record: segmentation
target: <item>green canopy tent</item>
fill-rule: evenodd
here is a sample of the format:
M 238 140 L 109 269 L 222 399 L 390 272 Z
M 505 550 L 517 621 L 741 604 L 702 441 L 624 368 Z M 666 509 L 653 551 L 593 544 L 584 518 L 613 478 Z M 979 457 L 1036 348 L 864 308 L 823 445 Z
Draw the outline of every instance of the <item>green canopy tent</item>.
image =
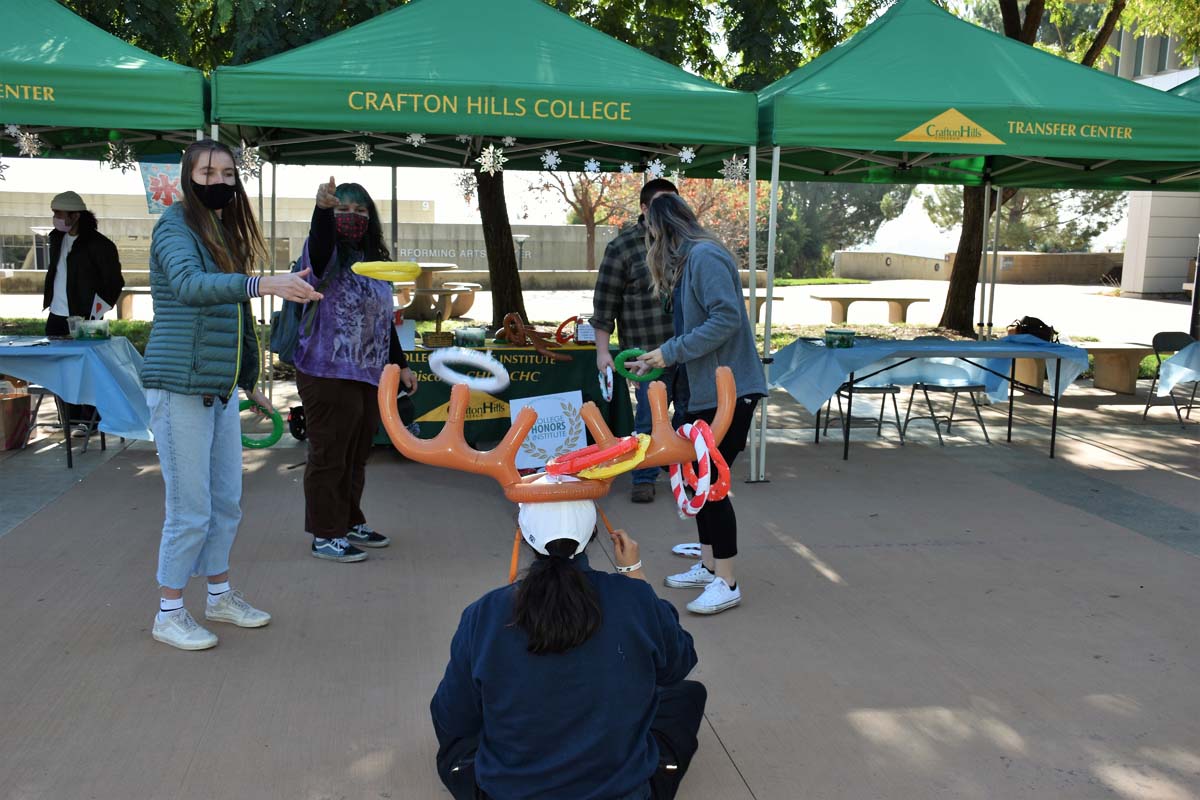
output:
M 933 183 L 996 187 L 1200 190 L 1200 112 L 1195 103 L 1075 64 L 959 19 L 928 0 L 899 0 L 890 10 L 851 39 L 759 92 L 760 143 L 771 147 L 772 210 L 779 179 L 877 183 Z M 995 228 L 991 253 L 991 301 L 985 280 L 980 301 L 980 337 L 991 335 L 999 230 Z M 768 248 L 768 295 L 773 284 L 776 229 L 772 218 Z M 985 191 L 985 219 L 991 219 L 992 191 Z M 765 453 L 760 448 L 757 475 L 765 478 Z M 770 308 L 768 304 L 765 358 L 769 358 Z M 988 231 L 984 231 L 985 269 L 987 275 Z
M 0 136 L 0 156 L 22 152 L 16 130 L 37 135 L 45 155 L 69 158 L 104 158 L 110 142 L 125 142 L 136 156 L 179 153 L 205 124 L 205 79 L 200 71 L 165 61 L 100 30 L 53 0 L 24 0 L 18 13 L 6 14 L 0 30 L 0 123 L 8 126 Z
M 1169 91 L 1169 93 L 1192 100 L 1200 101 L 1200 75 L 1186 82 L 1175 87 Z

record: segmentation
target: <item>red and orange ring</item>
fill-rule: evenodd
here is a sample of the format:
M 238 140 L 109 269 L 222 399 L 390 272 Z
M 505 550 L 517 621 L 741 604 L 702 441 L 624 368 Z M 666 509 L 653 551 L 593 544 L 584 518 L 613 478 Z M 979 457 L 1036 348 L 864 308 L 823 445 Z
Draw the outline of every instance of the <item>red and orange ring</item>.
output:
M 574 475 L 581 471 L 627 455 L 638 449 L 638 438 L 634 436 L 620 437 L 607 446 L 594 444 L 553 459 L 546 464 L 546 473 L 553 475 Z
M 558 344 L 564 345 L 570 342 L 575 338 L 574 334 L 565 333 L 564 330 L 568 325 L 574 322 L 578 322 L 578 316 L 572 316 L 560 323 L 555 333 L 555 339 Z

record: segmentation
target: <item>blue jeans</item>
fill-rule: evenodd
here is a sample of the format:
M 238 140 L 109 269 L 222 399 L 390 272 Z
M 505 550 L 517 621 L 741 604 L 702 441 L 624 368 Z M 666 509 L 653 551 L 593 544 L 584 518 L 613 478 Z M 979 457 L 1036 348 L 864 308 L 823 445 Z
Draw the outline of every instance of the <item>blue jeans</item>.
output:
M 218 398 L 206 407 L 202 397 L 148 388 L 146 395 L 151 414 L 150 426 L 156 442 L 165 488 L 165 518 L 160 546 L 157 577 L 160 586 L 182 591 L 190 577 L 219 575 L 229 570 L 229 555 L 241 520 L 242 452 L 240 421 L 236 394 L 226 406 Z
M 680 392 L 676 384 L 677 370 L 673 367 L 668 367 L 660 379 L 666 386 L 668 402 L 675 405 L 672 415 L 672 426 L 676 429 L 683 424 L 683 416 L 686 410 L 687 392 Z M 634 432 L 650 434 L 652 426 L 651 409 L 648 402 L 648 392 L 649 382 L 636 382 L 635 387 L 635 411 Z M 633 470 L 632 481 L 634 485 L 655 484 L 661 468 L 654 467 L 645 469 Z

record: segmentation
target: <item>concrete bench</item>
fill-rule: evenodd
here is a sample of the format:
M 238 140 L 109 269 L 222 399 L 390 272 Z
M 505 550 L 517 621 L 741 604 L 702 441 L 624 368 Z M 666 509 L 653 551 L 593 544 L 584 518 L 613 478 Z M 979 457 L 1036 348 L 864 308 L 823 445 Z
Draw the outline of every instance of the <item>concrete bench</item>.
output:
M 1087 351 L 1093 358 L 1093 387 L 1123 394 L 1135 394 L 1138 373 L 1141 361 L 1155 352 L 1151 346 L 1133 343 L 1080 342 L 1073 345 Z M 1016 377 L 1019 381 L 1039 388 L 1047 377 L 1044 361 L 1033 359 L 1017 359 Z
M 743 294 L 748 316 L 756 323 L 760 320 L 762 308 L 768 300 L 764 290 L 755 295 L 754 309 L 751 308 L 750 295 L 747 290 Z M 770 299 L 771 302 L 782 302 L 783 297 L 773 296 Z
M 128 319 L 132 318 L 134 297 L 138 295 L 150 295 L 152 289 L 148 286 L 126 286 L 122 290 L 118 298 L 116 306 L 117 319 Z
M 910 305 L 917 302 L 929 302 L 929 297 L 903 296 L 875 296 L 840 294 L 827 294 L 817 295 L 813 294 L 811 299 L 829 302 L 831 306 L 831 323 L 846 323 L 849 306 L 856 302 L 887 302 L 889 309 L 889 323 L 895 323 L 907 322 L 907 312 Z

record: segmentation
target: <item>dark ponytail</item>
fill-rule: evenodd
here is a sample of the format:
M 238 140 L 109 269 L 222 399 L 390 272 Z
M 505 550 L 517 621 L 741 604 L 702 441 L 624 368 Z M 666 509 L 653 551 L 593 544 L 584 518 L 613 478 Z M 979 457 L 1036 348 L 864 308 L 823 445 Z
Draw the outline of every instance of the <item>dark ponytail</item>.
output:
M 563 653 L 586 642 L 599 628 L 602 618 L 599 599 L 594 588 L 582 571 L 574 566 L 569 559 L 579 544 L 571 539 L 557 539 L 545 545 L 549 556 L 540 556 L 530 567 L 525 577 L 518 585 L 514 601 L 513 624 L 525 632 L 529 639 L 527 651 L 534 654 Z

